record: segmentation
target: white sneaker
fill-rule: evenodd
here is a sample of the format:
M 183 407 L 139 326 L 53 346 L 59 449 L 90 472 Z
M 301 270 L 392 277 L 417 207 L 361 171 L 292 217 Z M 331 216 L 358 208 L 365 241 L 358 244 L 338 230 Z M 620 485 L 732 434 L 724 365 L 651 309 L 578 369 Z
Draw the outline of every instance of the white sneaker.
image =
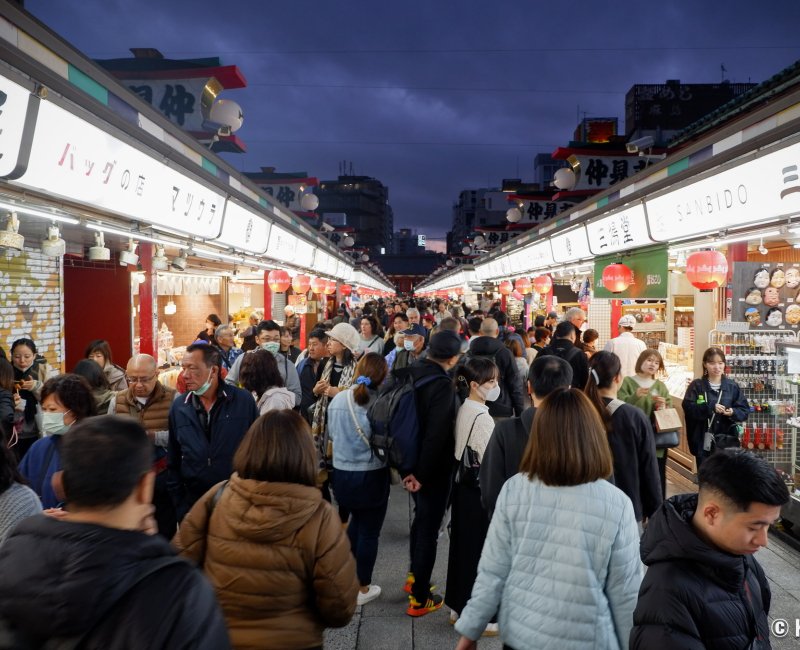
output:
M 375 599 L 380 596 L 381 592 L 381 587 L 375 584 L 371 584 L 368 589 L 366 593 L 359 591 L 357 598 L 357 605 L 361 606 Z
M 498 636 L 499 632 L 498 623 L 488 623 L 482 635 L 484 637 L 493 637 Z

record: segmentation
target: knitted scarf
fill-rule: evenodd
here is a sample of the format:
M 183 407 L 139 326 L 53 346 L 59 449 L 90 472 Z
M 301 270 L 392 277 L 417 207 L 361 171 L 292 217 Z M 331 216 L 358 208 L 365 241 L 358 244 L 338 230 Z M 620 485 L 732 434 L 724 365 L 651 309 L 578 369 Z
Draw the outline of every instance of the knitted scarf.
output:
M 327 410 L 330 399 L 327 395 L 320 395 L 314 407 L 312 422 L 312 432 L 317 450 L 321 470 L 326 469 L 329 463 L 328 444 L 329 439 L 326 426 L 327 416 Z M 337 387 L 341 390 L 349 388 L 353 384 L 354 372 L 356 363 L 354 359 L 351 363 L 343 366 Z M 329 382 L 334 366 L 335 360 L 332 356 L 326 363 L 323 369 L 321 380 Z

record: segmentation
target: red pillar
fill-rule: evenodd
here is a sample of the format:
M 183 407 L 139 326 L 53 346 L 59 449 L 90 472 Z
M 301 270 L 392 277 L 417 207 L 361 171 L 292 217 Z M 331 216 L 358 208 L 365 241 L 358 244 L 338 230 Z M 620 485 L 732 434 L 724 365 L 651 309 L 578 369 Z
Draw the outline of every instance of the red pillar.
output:
M 268 279 L 269 271 L 265 270 L 264 273 L 264 282 L 263 286 L 264 296 L 264 319 L 268 320 L 272 319 L 272 292 L 270 288 L 268 283 Z
M 139 336 L 140 340 L 139 351 L 143 354 L 149 354 L 158 360 L 158 330 L 157 283 L 157 275 L 152 268 L 152 261 L 154 245 L 150 243 L 139 242 L 139 257 L 145 278 L 144 282 L 139 285 Z
M 619 320 L 622 316 L 622 300 L 611 300 L 611 338 L 616 338 L 619 334 Z
M 501 311 L 506 312 L 507 304 L 507 297 L 505 294 L 501 294 Z

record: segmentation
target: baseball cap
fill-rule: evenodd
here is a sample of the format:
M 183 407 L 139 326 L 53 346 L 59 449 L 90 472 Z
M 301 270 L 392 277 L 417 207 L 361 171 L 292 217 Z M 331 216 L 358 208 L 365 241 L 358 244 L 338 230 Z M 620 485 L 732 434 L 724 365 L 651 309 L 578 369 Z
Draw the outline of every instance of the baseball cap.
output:
M 434 322 L 435 320 L 434 316 L 430 314 L 426 314 L 422 316 L 422 319 L 429 322 Z
M 618 324 L 619 327 L 628 327 L 633 328 L 636 324 L 636 319 L 631 315 L 624 315 L 619 319 Z
M 426 333 L 424 328 L 418 324 L 413 324 L 401 332 L 405 336 L 420 336 L 425 337 Z
M 436 333 L 431 337 L 428 348 L 428 352 L 429 356 L 435 359 L 449 359 L 457 355 L 461 352 L 461 339 L 453 332 L 449 330 L 443 330 Z
M 547 318 L 558 318 L 558 313 L 555 311 L 551 311 L 547 314 Z

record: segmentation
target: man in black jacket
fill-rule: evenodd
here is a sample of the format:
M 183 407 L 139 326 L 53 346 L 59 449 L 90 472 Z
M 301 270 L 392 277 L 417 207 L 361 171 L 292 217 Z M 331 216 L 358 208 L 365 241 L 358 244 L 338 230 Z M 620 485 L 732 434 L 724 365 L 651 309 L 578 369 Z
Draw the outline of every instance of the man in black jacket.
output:
M 536 409 L 549 394 L 557 388 L 570 386 L 573 373 L 571 366 L 564 360 L 552 355 L 537 357 L 529 370 L 528 385 L 532 398 L 533 405 L 522 412 L 521 416 L 497 422 L 482 459 L 480 469 L 480 487 L 483 506 L 491 518 L 498 497 L 502 487 L 507 480 L 518 473 L 521 460 L 527 445 Z
M 14 628 L 17 641 L 37 648 L 50 641 L 53 647 L 74 647 L 68 641 L 82 641 L 76 646 L 109 650 L 168 649 L 178 648 L 218 650 L 230 648 L 225 623 L 211 587 L 197 568 L 177 557 L 168 542 L 158 535 L 138 532 L 147 528 L 155 533 L 151 502 L 153 491 L 152 444 L 140 422 L 128 417 L 104 416 L 77 423 L 63 439 L 60 450 L 63 473 L 58 476 L 69 507 L 59 518 L 37 515 L 21 522 L 0 548 L 0 620 Z
M 460 338 L 453 331 L 445 330 L 431 336 L 427 357 L 409 368 L 415 384 L 426 382 L 415 390 L 419 426 L 420 450 L 414 471 L 403 478 L 403 485 L 414 497 L 415 511 L 410 533 L 410 552 L 411 566 L 405 590 L 411 594 L 406 612 L 411 616 L 422 616 L 441 607 L 444 601 L 440 595 L 431 593 L 430 580 L 436 557 L 439 528 L 447 507 L 452 470 L 455 463 L 455 446 L 454 429 L 457 407 L 457 398 L 454 384 L 448 373 L 458 362 L 461 346 Z
M 491 358 L 498 367 L 498 383 L 501 390 L 500 397 L 493 402 L 488 403 L 490 415 L 494 418 L 519 416 L 524 409 L 522 388 L 513 354 L 498 338 L 499 330 L 497 321 L 492 318 L 487 318 L 482 321 L 480 329 L 480 337 L 472 342 L 466 354 L 466 358 L 479 357 Z
M 321 361 L 328 356 L 326 344 L 328 339 L 325 330 L 317 328 L 313 330 L 308 337 L 307 353 L 305 358 L 298 363 L 297 368 L 302 394 L 300 405 L 300 413 L 310 422 L 309 408 L 315 403 L 317 398 L 313 393 L 313 389 L 317 381 L 317 371 Z
M 589 374 L 588 358 L 585 353 L 574 345 L 576 340 L 576 328 L 570 321 L 563 321 L 556 326 L 552 342 L 537 356 L 548 355 L 555 355 L 567 361 L 573 369 L 572 387 L 584 390 Z
M 692 650 L 720 650 L 770 647 L 768 615 L 771 593 L 765 574 L 753 555 L 760 547 L 767 545 L 767 528 L 779 517 L 781 508 L 789 499 L 788 488 L 773 468 L 764 460 L 742 449 L 719 451 L 707 459 L 699 469 L 699 495 L 676 495 L 666 501 L 651 519 L 641 541 L 641 558 L 649 568 L 641 585 L 630 641 L 631 650 L 672 650 L 676 648 Z

